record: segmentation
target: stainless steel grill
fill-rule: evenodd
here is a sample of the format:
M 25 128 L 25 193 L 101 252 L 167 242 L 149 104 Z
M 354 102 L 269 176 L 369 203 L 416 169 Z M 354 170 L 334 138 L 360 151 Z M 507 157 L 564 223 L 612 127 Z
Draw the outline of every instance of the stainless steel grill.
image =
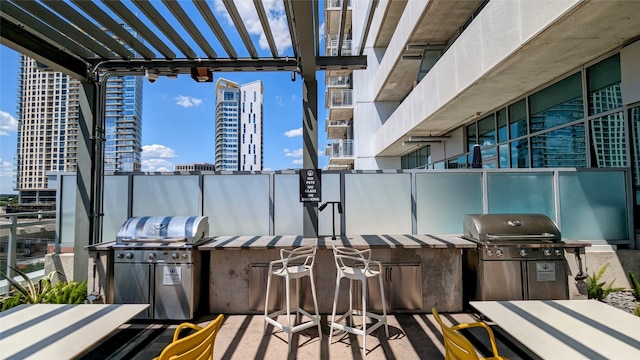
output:
M 208 218 L 200 216 L 143 216 L 129 218 L 119 230 L 116 236 L 116 242 L 112 247 L 114 254 L 114 303 L 147 303 L 151 305 L 146 313 L 140 314 L 139 318 L 185 320 L 192 319 L 197 309 L 200 292 L 201 257 L 195 246 L 209 239 L 209 231 Z
M 463 237 L 478 244 L 477 248 L 463 253 L 464 275 L 464 298 L 470 300 L 568 299 L 568 280 L 565 265 L 564 248 L 568 247 L 562 239 L 559 229 L 551 219 L 542 214 L 469 214 L 464 216 Z

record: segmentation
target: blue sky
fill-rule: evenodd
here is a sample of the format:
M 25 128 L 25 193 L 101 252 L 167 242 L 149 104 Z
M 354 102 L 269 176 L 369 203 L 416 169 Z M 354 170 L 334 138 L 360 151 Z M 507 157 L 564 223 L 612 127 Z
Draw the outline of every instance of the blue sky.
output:
M 154 83 L 144 82 L 142 127 L 143 171 L 173 171 L 174 164 L 203 162 L 214 163 L 214 133 L 215 81 L 221 77 L 242 84 L 258 80 L 263 81 L 264 95 L 264 170 L 281 170 L 302 167 L 302 81 L 300 77 L 292 83 L 290 72 L 234 72 L 230 73 L 214 73 L 214 83 L 197 83 L 187 75 L 182 75 L 175 79 L 161 77 Z M 0 194 L 13 192 L 17 135 L 17 110 L 18 52 L 0 44 Z M 236 2 L 260 55 L 269 56 L 268 43 L 261 34 L 261 27 L 253 6 L 253 1 Z M 270 25 L 279 50 L 282 55 L 292 53 L 286 21 L 283 28 L 282 12 L 275 11 L 281 2 L 265 1 L 265 8 L 274 7 L 270 12 Z M 328 162 L 323 150 L 326 143 L 324 124 L 326 113 L 324 106 L 324 75 L 318 72 L 319 168 L 325 168 Z M 244 46 L 237 36 L 229 36 L 241 58 L 243 53 Z M 230 20 L 222 11 L 218 19 L 225 29 L 229 29 Z M 224 50 L 218 51 L 224 57 Z M 222 9 L 216 5 L 215 10 Z M 227 32 L 233 34 L 232 29 Z

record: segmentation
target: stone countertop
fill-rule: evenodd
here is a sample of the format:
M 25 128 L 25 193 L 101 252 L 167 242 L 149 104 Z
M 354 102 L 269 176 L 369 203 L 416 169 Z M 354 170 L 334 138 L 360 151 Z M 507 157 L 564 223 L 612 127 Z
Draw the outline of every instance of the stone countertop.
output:
M 400 248 L 404 249 L 413 248 L 476 248 L 476 244 L 466 240 L 455 234 L 436 235 L 424 234 L 410 234 L 406 235 L 363 235 L 339 236 L 335 241 L 329 236 L 314 238 L 305 238 L 301 236 L 215 236 L 209 241 L 198 246 L 198 249 L 203 251 L 214 250 L 264 249 L 290 248 L 295 247 L 316 245 L 320 248 L 330 249 L 332 245 L 363 249 L 372 248 Z

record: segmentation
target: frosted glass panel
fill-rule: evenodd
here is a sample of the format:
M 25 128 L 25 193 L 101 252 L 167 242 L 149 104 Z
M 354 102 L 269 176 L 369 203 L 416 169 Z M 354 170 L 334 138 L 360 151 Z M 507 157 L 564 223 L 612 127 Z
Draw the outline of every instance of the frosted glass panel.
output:
M 303 234 L 303 207 L 299 197 L 299 174 L 274 174 L 275 181 L 274 188 L 274 235 L 299 235 Z
M 209 216 L 210 235 L 247 235 L 269 235 L 269 175 L 203 175 L 203 186 L 204 216 Z
M 122 225 L 129 218 L 128 214 L 129 194 L 129 176 L 115 176 L 104 176 L 104 195 L 103 202 L 104 214 L 103 221 L 102 242 L 114 241 L 118 230 Z
M 539 213 L 544 214 L 555 221 L 555 214 L 553 180 L 553 173 L 549 172 L 536 172 L 534 173 L 487 173 L 488 203 L 488 212 L 493 214 L 502 213 Z
M 60 231 L 58 235 L 61 243 L 64 246 L 72 246 L 75 242 L 75 222 L 76 200 L 76 195 L 77 181 L 75 175 L 63 175 L 59 177 L 62 184 L 58 184 L 59 188 L 62 192 L 60 208 Z
M 428 173 L 416 174 L 416 205 L 417 233 L 434 234 L 461 234 L 464 214 L 483 213 L 482 200 L 482 173 Z
M 629 240 L 627 220 L 627 205 L 626 201 L 624 172 L 599 172 L 593 173 L 578 172 L 574 173 L 559 173 L 561 224 L 561 232 L 563 237 L 576 240 Z
M 376 173 L 372 174 L 345 174 L 345 212 L 346 218 L 345 222 L 347 235 L 387 234 L 412 234 L 411 217 L 411 179 L 409 173 L 385 174 Z
M 201 214 L 200 209 L 200 198 L 199 175 L 137 175 L 133 177 L 133 193 L 132 216 L 176 216 L 196 216 Z
M 338 236 L 340 234 L 341 224 L 341 216 L 338 212 L 338 206 L 330 204 L 323 210 L 318 212 L 319 224 L 319 236 L 331 236 L 333 232 L 332 223 L 334 215 L 335 217 L 335 231 Z M 322 202 L 317 205 L 330 201 L 340 201 L 340 174 L 329 174 L 322 172 Z M 332 208 L 335 207 L 335 215 Z

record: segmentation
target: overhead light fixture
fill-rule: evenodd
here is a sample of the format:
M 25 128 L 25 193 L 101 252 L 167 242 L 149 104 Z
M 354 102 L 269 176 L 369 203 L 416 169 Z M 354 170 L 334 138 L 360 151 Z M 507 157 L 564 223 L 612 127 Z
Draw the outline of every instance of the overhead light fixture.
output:
M 211 70 L 208 69 L 210 68 L 204 67 L 194 67 L 196 68 L 191 68 L 191 78 L 198 82 L 213 82 L 213 74 Z

